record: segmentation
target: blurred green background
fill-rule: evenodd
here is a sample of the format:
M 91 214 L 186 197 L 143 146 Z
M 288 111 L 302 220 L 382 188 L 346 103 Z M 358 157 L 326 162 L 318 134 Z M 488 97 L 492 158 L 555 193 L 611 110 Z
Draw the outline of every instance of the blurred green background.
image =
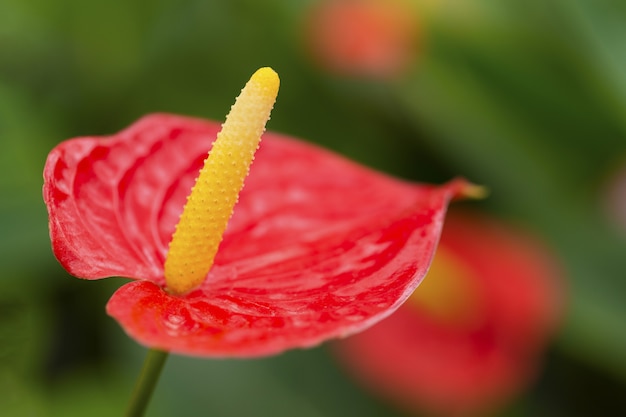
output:
M 149 112 L 169 112 L 222 120 L 246 79 L 260 66 L 271 66 L 281 75 L 281 91 L 268 128 L 324 145 L 372 167 L 415 181 L 441 182 L 459 174 L 491 188 L 490 198 L 471 205 L 523 226 L 550 243 L 565 267 L 569 301 L 564 323 L 551 348 L 539 381 L 502 416 L 626 416 L 626 231 L 609 213 L 607 192 L 613 174 L 626 165 L 626 2 L 619 0 L 413 0 L 421 33 L 414 66 L 397 78 L 384 80 L 336 74 L 318 65 L 307 51 L 303 22 L 317 0 L 155 0 L 151 1 L 1 0 L 0 5 L 0 346 L 0 414 L 8 416 L 113 416 L 123 410 L 145 353 L 103 312 L 110 294 L 123 282 L 119 279 L 87 282 L 71 278 L 58 264 L 50 251 L 45 208 L 41 197 L 42 171 L 47 152 L 60 141 L 77 136 L 115 133 Z M 172 357 L 167 364 L 148 416 L 372 416 L 395 415 L 396 410 L 362 391 L 340 371 L 325 346 L 307 351 L 292 351 L 278 357 L 251 361 L 222 361 Z

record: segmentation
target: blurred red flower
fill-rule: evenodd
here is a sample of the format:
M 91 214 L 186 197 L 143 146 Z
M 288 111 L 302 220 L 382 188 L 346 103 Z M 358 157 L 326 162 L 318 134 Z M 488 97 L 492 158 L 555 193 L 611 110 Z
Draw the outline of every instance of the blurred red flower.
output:
M 438 240 L 448 200 L 471 189 L 467 182 L 457 180 L 440 187 L 403 182 L 380 174 L 307 143 L 271 133 L 266 133 L 223 239 L 213 265 L 202 285 L 186 294 L 174 295 L 165 290 L 164 262 L 170 240 L 190 190 L 220 127 L 219 123 L 163 114 L 145 117 L 127 129 L 111 137 L 83 137 L 63 142 L 49 153 L 44 172 L 44 197 L 49 213 L 50 234 L 55 255 L 69 273 L 87 280 L 119 275 L 137 280 L 119 288 L 106 307 L 130 336 L 146 346 L 179 353 L 204 356 L 254 356 L 278 353 L 288 348 L 313 346 L 327 339 L 354 333 L 391 314 L 412 292 L 424 276 Z
M 407 2 L 402 0 L 321 0 L 314 5 L 307 16 L 304 28 L 307 49 L 320 66 L 332 72 L 348 75 L 387 79 L 400 75 L 410 66 L 417 52 L 419 28 L 415 12 Z
M 563 304 L 558 269 L 544 248 L 524 234 L 494 220 L 475 215 L 451 213 L 447 219 L 436 255 L 426 279 L 408 301 L 390 317 L 367 330 L 337 343 L 336 352 L 349 371 L 365 385 L 405 408 L 435 416 L 464 416 L 485 415 L 503 405 L 528 385 L 537 372 L 541 354 L 545 349 L 549 337 L 555 329 Z

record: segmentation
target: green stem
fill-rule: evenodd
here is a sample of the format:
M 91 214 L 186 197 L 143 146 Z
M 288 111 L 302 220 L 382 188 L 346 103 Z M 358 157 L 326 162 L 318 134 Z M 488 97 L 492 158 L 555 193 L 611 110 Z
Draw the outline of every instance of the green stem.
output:
M 168 357 L 169 353 L 160 350 L 150 349 L 144 362 L 141 372 L 137 381 L 125 416 L 128 417 L 139 417 L 143 416 L 152 394 L 157 383 L 162 369 Z

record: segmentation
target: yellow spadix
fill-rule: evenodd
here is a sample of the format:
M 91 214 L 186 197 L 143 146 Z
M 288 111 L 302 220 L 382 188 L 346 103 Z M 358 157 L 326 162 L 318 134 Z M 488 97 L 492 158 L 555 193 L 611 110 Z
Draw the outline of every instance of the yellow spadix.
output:
M 265 67 L 256 71 L 245 86 L 229 113 L 203 167 L 189 196 L 171 241 L 165 263 L 165 278 L 168 291 L 177 294 L 183 294 L 199 286 L 204 280 L 213 264 L 214 259 L 253 159 L 276 99 L 280 83 L 278 75 L 270 68 Z

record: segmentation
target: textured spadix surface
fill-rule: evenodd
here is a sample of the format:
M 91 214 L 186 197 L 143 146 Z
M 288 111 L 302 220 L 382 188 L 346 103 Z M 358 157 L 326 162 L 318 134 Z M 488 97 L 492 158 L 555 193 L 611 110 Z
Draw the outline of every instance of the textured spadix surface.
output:
M 458 179 L 440 187 L 400 181 L 375 172 L 305 142 L 266 132 L 213 264 L 202 286 L 184 295 L 170 295 L 164 288 L 163 266 L 168 245 L 190 189 L 220 127 L 218 123 L 160 113 L 143 118 L 121 133 L 110 137 L 84 137 L 63 142 L 50 152 L 44 172 L 44 197 L 49 213 L 51 238 L 55 255 L 71 274 L 88 280 L 120 275 L 138 280 L 122 286 L 110 299 L 106 309 L 134 339 L 145 345 L 178 353 L 205 356 L 257 356 L 277 353 L 289 348 L 313 346 L 325 340 L 356 332 L 391 314 L 416 288 L 429 266 L 439 236 L 449 199 L 468 190 L 469 184 Z

